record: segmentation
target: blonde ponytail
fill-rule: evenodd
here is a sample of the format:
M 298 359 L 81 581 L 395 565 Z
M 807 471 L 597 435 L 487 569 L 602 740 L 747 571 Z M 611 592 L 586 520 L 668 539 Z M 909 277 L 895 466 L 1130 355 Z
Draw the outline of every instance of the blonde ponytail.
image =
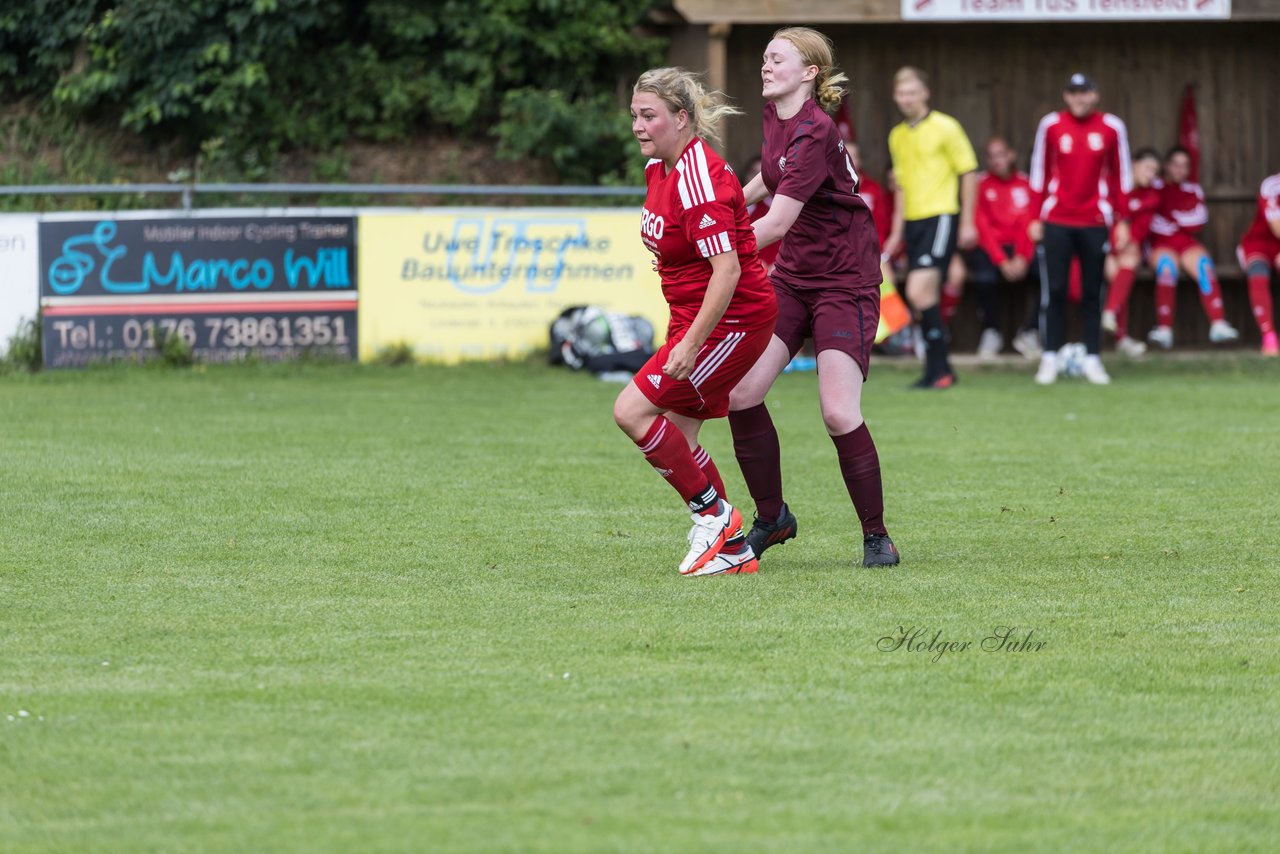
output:
M 816 66 L 819 70 L 814 82 L 814 97 L 824 111 L 833 112 L 841 103 L 848 91 L 844 84 L 849 82 L 848 77 L 836 67 L 832 43 L 827 36 L 816 30 L 806 27 L 786 27 L 772 34 L 774 39 L 785 39 L 794 46 L 805 64 Z

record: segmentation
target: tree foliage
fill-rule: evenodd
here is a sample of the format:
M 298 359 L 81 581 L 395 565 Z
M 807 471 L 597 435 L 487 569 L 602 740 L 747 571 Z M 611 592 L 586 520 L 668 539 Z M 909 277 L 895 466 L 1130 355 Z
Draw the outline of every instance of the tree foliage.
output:
M 352 138 L 399 140 L 425 128 L 498 139 L 501 152 L 512 159 L 531 156 L 548 159 L 568 181 L 593 181 L 618 173 L 628 158 L 624 83 L 639 70 L 661 60 L 662 42 L 638 35 L 634 26 L 654 0 L 437 0 L 425 3 L 408 0 L 29 0 L 0 7 L 0 95 L 32 98 L 72 116 L 112 120 L 149 141 L 178 139 L 209 157 L 263 163 L 283 149 L 328 150 Z

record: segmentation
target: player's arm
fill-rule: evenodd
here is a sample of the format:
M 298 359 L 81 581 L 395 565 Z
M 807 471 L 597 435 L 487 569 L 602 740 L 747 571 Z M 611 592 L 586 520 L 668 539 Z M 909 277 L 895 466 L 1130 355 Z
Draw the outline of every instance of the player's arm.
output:
M 1276 197 L 1268 201 L 1264 208 L 1264 214 L 1269 229 L 1271 233 L 1276 239 L 1280 240 L 1280 197 Z
M 978 239 L 978 233 L 975 224 L 975 204 L 977 180 L 975 171 L 969 171 L 960 177 L 960 221 L 958 235 L 958 246 L 962 249 L 970 249 L 977 245 Z
M 751 206 L 761 201 L 769 195 L 763 179 L 762 174 L 758 173 L 743 189 L 746 205 Z
M 687 379 L 692 373 L 698 354 L 709 335 L 720 321 L 729 305 L 742 272 L 736 249 L 709 257 L 712 271 L 701 307 L 685 335 L 677 344 L 670 349 L 667 362 L 662 369 L 665 374 L 677 380 Z
M 775 195 L 768 212 L 764 216 L 752 223 L 758 248 L 762 248 L 780 240 L 793 225 L 803 208 L 803 202 L 785 195 Z
M 1028 223 L 1027 234 L 1033 244 L 1040 242 L 1043 236 L 1043 225 L 1040 219 L 1045 200 L 1048 175 L 1053 171 L 1056 154 L 1056 147 L 1047 145 L 1048 130 L 1056 121 L 1056 114 L 1050 113 L 1043 118 L 1038 127 L 1033 148 L 1029 181 L 1031 192 L 1031 202 L 1032 220 Z
M 960 205 L 959 226 L 957 234 L 957 246 L 962 249 L 970 249 L 977 245 L 978 237 L 975 221 L 975 205 L 978 162 L 970 140 L 960 124 L 953 120 L 951 131 L 948 135 L 946 145 L 947 156 L 952 169 L 959 178 L 960 194 Z
M 905 218 L 904 213 L 905 209 L 904 192 L 900 184 L 895 183 L 893 197 L 894 201 L 892 223 L 890 233 L 882 247 L 883 255 L 887 258 L 893 258 L 901 248 L 903 240 L 905 225 Z

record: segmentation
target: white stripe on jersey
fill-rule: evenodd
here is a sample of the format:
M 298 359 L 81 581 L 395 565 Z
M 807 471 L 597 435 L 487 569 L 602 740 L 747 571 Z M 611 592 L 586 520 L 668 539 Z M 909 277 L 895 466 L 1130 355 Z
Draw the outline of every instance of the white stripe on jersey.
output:
M 691 197 L 685 178 L 685 165 L 683 160 L 677 162 L 676 167 L 678 173 L 677 178 L 677 186 L 683 210 L 688 210 L 695 206 L 695 202 Z
M 1046 137 L 1048 129 L 1061 120 L 1057 112 L 1046 115 L 1041 121 L 1036 134 L 1032 157 L 1029 181 L 1033 190 L 1038 193 L 1045 189 L 1045 183 Z
M 696 244 L 700 253 L 703 258 L 708 258 L 731 251 L 731 247 L 727 236 L 727 232 L 722 232 L 707 238 L 697 240 Z
M 1131 159 L 1126 125 L 1120 118 L 1106 112 L 1103 116 L 1103 121 L 1116 132 L 1118 143 L 1118 154 L 1120 169 L 1119 183 L 1121 191 L 1126 194 L 1132 193 L 1133 183 L 1131 168 Z
M 694 206 L 712 202 L 715 198 L 715 191 L 706 165 L 705 152 L 700 141 L 695 141 L 693 145 L 685 152 L 677 163 L 678 185 L 682 202 L 686 210 Z
M 703 144 L 699 141 L 694 143 L 689 153 L 693 155 L 694 161 L 694 167 L 695 183 L 700 186 L 705 203 L 709 203 L 715 200 L 715 189 L 709 174 L 705 151 Z
M 730 333 L 713 351 L 703 364 L 698 366 L 690 377 L 690 382 L 696 386 L 702 383 L 711 376 L 714 372 L 729 356 L 746 334 L 742 332 Z

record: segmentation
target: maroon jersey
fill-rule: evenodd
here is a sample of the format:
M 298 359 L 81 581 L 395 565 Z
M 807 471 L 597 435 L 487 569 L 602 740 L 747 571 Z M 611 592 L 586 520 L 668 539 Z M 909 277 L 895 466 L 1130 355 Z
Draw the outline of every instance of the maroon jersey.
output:
M 990 173 L 983 173 L 978 183 L 975 211 L 975 224 L 979 233 L 979 245 L 997 265 L 1011 260 L 1005 251 L 1005 246 L 1013 246 L 1015 255 L 1030 261 L 1034 254 L 1034 246 L 1028 234 L 1028 225 L 1035 217 L 1032 192 L 1027 175 L 1014 171 L 1005 179 Z
M 878 240 L 883 245 L 891 232 L 895 201 L 894 196 L 886 191 L 881 184 L 862 174 L 859 178 L 859 186 L 858 193 L 871 211 Z
M 1203 191 L 1199 183 L 1185 182 L 1180 184 L 1162 183 L 1160 191 L 1160 203 L 1151 223 L 1151 232 L 1156 235 L 1168 237 L 1182 233 L 1194 238 L 1208 221 L 1208 212 L 1205 204 Z
M 774 293 L 759 260 L 740 182 L 722 158 L 699 139 L 694 137 L 670 172 L 661 160 L 652 160 L 646 168 L 647 194 L 642 214 L 641 233 L 644 244 L 656 255 L 663 293 L 671 309 L 671 333 L 682 333 L 691 325 L 703 303 L 712 272 L 710 257 L 732 251 L 738 253 L 741 273 L 733 298 L 719 323 L 752 327 L 772 322 L 777 313 Z
M 1249 229 L 1244 236 L 1244 240 L 1276 240 L 1269 224 L 1280 222 L 1280 172 L 1265 179 L 1261 184 L 1260 188 L 1255 217 Z
M 763 113 L 762 177 L 769 192 L 804 202 L 799 215 L 784 237 L 772 275 L 795 288 L 879 288 L 881 278 L 879 266 L 880 248 L 871 212 L 858 193 L 858 178 L 833 121 L 811 98 L 789 120 L 779 120 L 774 104 L 766 103 Z
M 1132 188 L 1131 166 L 1126 127 L 1120 119 L 1108 113 L 1095 112 L 1079 120 L 1066 110 L 1044 116 L 1037 132 L 1032 160 L 1030 184 L 1035 196 L 1033 201 L 1038 218 L 1045 222 L 1074 227 L 1110 225 L 1117 210 L 1124 216 L 1127 194 Z
M 1152 234 L 1152 222 L 1160 207 L 1162 183 L 1157 178 L 1151 187 L 1135 187 L 1128 197 L 1127 205 L 1130 223 L 1130 237 L 1135 244 L 1142 244 Z

